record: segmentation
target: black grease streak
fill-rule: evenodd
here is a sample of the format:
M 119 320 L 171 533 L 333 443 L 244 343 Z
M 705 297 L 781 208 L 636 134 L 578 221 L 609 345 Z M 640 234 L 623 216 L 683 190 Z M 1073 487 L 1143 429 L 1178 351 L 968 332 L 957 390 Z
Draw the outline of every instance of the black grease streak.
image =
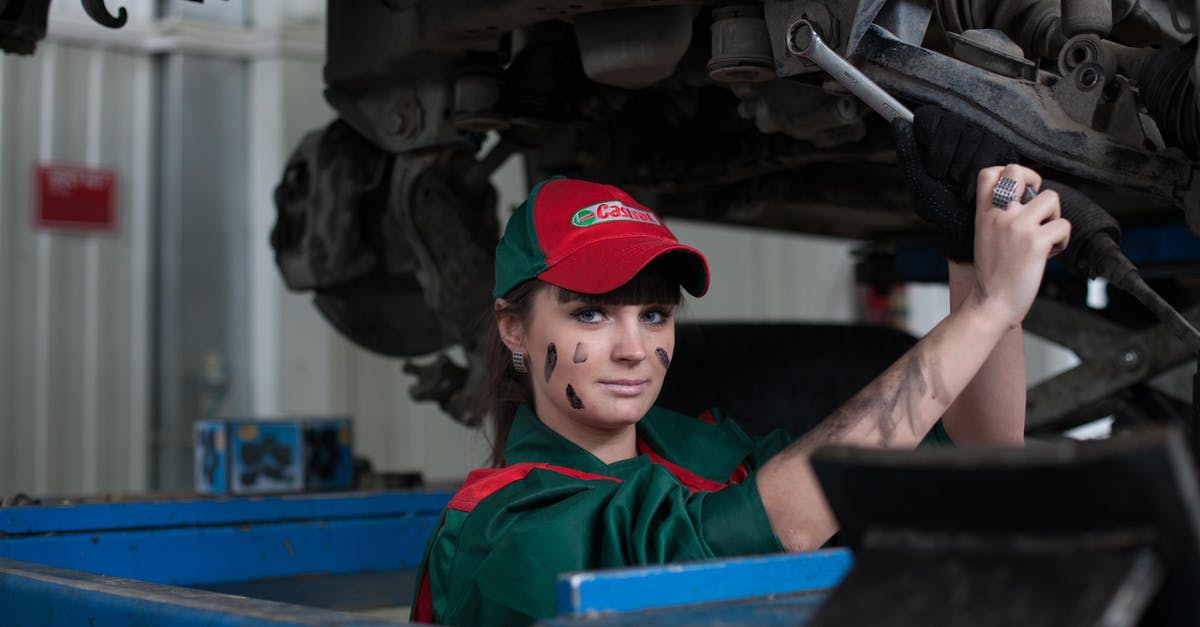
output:
M 666 350 L 661 347 L 657 347 L 655 350 L 655 354 L 659 360 L 662 364 L 664 368 L 669 368 L 670 364 L 670 358 Z
M 920 353 L 916 353 L 903 356 L 903 363 L 900 369 L 900 381 L 895 382 L 896 386 L 886 401 L 887 405 L 884 412 L 877 418 L 881 434 L 881 443 L 886 446 L 890 443 L 897 424 L 903 419 L 907 419 L 911 432 L 917 433 L 916 419 L 920 401 L 928 390 Z
M 578 343 L 573 356 L 573 363 L 577 363 L 575 364 L 586 362 L 588 355 L 584 346 L 582 343 Z
M 566 387 L 566 394 L 572 408 L 579 410 L 584 408 L 582 401 L 576 393 L 573 387 L 569 383 Z
M 940 398 L 944 404 L 949 397 L 937 364 L 926 359 L 925 352 L 917 350 L 905 355 L 879 379 L 844 403 L 841 407 L 815 427 L 794 445 L 785 450 L 782 454 L 792 456 L 809 452 L 863 420 L 875 420 L 880 433 L 880 445 L 887 446 L 891 443 L 897 426 L 905 420 L 913 434 L 918 434 L 918 412 L 922 398 L 931 391 L 935 399 Z
M 549 382 L 557 362 L 557 353 L 555 345 L 556 344 L 550 343 L 547 350 L 545 372 L 545 380 Z

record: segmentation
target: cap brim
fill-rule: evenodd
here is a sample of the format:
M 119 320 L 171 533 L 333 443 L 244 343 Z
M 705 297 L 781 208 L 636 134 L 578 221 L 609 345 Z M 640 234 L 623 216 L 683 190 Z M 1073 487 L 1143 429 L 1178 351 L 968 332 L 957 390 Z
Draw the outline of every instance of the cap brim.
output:
M 669 255 L 678 261 L 674 270 L 681 286 L 695 297 L 703 296 L 707 291 L 709 283 L 709 272 L 706 259 L 697 249 L 681 244 L 668 242 L 656 237 L 623 237 L 593 242 L 575 251 L 538 275 L 544 281 L 572 291 L 587 294 L 603 294 L 614 290 L 628 282 L 639 272 L 655 259 Z

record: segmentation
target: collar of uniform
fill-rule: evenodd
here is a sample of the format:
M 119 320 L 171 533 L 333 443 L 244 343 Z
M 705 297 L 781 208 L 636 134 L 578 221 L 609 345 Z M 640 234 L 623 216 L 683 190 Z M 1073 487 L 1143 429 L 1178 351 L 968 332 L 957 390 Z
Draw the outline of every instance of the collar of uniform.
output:
M 707 479 L 726 483 L 738 466 L 753 452 L 754 442 L 739 429 L 715 416 L 715 425 L 698 418 L 655 406 L 647 414 L 638 424 L 638 438 L 663 457 Z
M 645 456 L 638 456 L 630 460 L 624 460 L 610 465 L 606 464 L 586 450 L 563 437 L 542 423 L 529 406 L 521 405 L 516 412 L 505 450 L 505 459 L 509 465 L 525 462 L 539 462 L 607 476 L 620 476 L 620 471 L 628 466 L 639 466 L 650 462 Z
M 663 457 L 707 479 L 720 482 L 726 482 L 741 462 L 750 454 L 753 444 L 740 430 L 734 435 L 721 423 L 714 425 L 695 418 L 654 406 L 637 425 L 638 439 Z M 516 412 L 505 450 L 506 463 L 541 462 L 609 476 L 620 476 L 626 468 L 639 467 L 649 462 L 648 456 L 641 455 L 609 465 L 544 425 L 528 405 L 521 405 Z

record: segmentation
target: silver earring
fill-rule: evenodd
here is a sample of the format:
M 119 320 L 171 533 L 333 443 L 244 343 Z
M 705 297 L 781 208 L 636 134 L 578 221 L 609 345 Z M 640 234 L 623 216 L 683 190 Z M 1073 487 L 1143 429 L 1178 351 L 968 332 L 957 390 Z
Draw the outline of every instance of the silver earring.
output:
M 529 372 L 526 366 L 523 352 L 517 351 L 512 352 L 512 364 L 515 371 L 520 374 L 525 374 Z

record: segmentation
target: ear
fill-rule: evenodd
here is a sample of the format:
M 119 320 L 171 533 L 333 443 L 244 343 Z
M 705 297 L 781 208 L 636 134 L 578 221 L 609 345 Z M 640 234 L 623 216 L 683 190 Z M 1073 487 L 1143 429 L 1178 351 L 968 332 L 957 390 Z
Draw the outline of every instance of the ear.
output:
M 500 339 L 511 352 L 525 352 L 523 347 L 524 335 L 524 322 L 519 316 L 504 311 L 508 308 L 508 303 L 503 299 L 496 299 L 495 304 L 495 317 Z

